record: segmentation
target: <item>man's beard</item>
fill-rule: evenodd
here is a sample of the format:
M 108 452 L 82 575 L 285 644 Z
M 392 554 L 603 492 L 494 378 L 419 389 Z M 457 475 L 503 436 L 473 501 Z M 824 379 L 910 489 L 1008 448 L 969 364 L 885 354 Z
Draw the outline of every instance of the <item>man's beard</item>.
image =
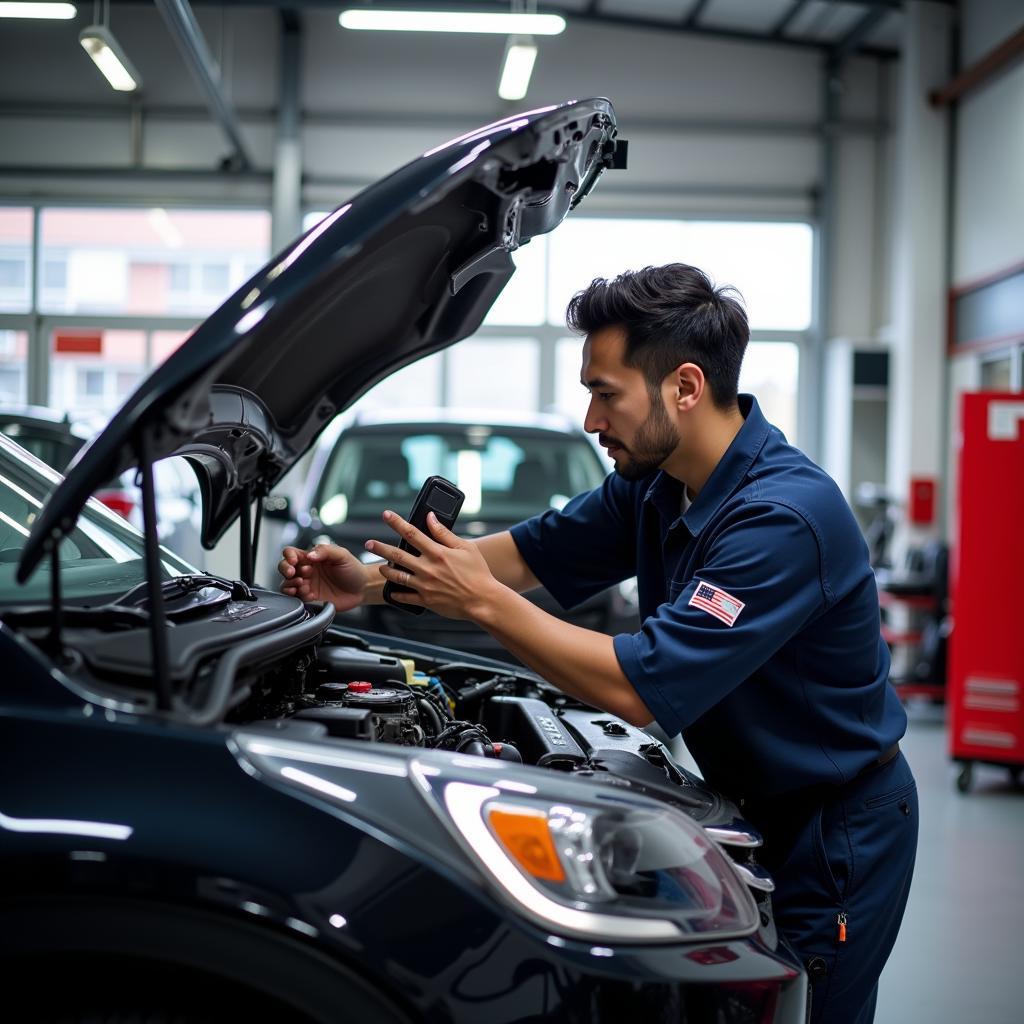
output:
M 602 439 L 603 443 L 611 440 L 613 447 L 620 447 L 620 452 L 626 455 L 626 459 L 619 458 L 615 465 L 616 472 L 628 481 L 640 480 L 659 468 L 674 451 L 680 440 L 678 430 L 664 410 L 660 394 L 652 397 L 651 410 L 647 418 L 637 431 L 631 447 L 627 448 L 615 439 Z

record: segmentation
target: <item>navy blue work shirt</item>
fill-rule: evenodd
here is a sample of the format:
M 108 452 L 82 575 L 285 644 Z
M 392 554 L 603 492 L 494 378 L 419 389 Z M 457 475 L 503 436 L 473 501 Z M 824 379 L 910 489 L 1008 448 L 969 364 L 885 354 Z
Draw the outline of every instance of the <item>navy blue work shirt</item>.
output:
M 614 636 L 614 649 L 623 671 L 666 734 L 681 734 L 708 782 L 730 795 L 769 798 L 819 784 L 841 784 L 853 778 L 903 735 L 907 717 L 888 679 L 891 656 L 881 637 L 877 589 L 862 534 L 836 483 L 765 420 L 753 396 L 741 395 L 742 428 L 692 504 L 682 513 L 684 485 L 661 471 L 631 483 L 614 472 L 596 489 L 514 527 L 511 533 L 527 565 L 565 609 L 616 583 L 637 575 L 642 626 L 638 633 Z

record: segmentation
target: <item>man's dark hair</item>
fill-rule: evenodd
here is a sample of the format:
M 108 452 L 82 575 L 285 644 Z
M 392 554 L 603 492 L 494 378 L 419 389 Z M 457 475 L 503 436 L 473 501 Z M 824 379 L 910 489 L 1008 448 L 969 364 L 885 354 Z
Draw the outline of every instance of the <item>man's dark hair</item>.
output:
M 697 268 L 679 263 L 622 273 L 613 279 L 598 278 L 572 298 L 566 311 L 569 329 L 588 335 L 610 326 L 622 326 L 626 336 L 625 364 L 642 370 L 652 394 L 675 367 L 689 361 L 700 367 L 708 383 L 715 407 L 728 410 L 736 404 L 740 367 L 749 337 L 748 321 L 737 291 L 728 287 L 715 288 L 708 276 Z

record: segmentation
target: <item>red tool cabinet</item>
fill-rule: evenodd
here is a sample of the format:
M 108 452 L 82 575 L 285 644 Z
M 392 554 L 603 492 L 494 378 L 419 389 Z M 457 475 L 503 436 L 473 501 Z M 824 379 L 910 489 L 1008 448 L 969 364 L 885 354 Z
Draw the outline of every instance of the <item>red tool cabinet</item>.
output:
M 950 754 L 962 766 L 956 783 L 962 792 L 970 788 L 973 762 L 983 762 L 1006 766 L 1019 786 L 1024 762 L 1024 394 L 978 393 L 962 395 L 962 441 L 959 455 L 958 526 L 951 568 L 953 629 L 950 639 L 950 667 L 948 693 Z

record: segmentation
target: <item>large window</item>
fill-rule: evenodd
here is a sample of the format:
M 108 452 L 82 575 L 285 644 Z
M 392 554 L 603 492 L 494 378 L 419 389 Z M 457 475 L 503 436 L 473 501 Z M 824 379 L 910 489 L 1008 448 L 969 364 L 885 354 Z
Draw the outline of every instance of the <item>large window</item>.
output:
M 684 262 L 703 268 L 716 284 L 736 287 L 748 312 L 753 337 L 742 368 L 740 387 L 756 394 L 767 417 L 797 444 L 797 389 L 800 341 L 811 325 L 813 231 L 806 223 L 570 218 L 552 234 L 538 237 L 512 254 L 518 270 L 495 303 L 477 335 L 452 347 L 444 354 L 406 368 L 395 381 L 386 381 L 362 398 L 361 406 L 370 407 L 434 404 L 500 411 L 555 410 L 582 424 L 588 397 L 579 384 L 582 339 L 566 336 L 565 313 L 569 298 L 596 277 L 613 277 L 623 271 L 672 262 Z M 323 215 L 309 214 L 307 229 Z
M 612 277 L 624 271 L 673 262 L 692 264 L 707 272 L 717 285 L 730 285 L 740 290 L 753 331 L 805 331 L 810 327 L 813 237 L 809 224 L 785 223 L 612 219 L 569 219 L 549 237 L 550 259 L 548 319 L 551 324 L 563 324 L 566 306 L 572 295 L 596 277 Z
M 147 338 L 145 330 L 131 329 L 61 328 L 52 331 L 50 356 L 50 407 L 64 412 L 98 430 L 135 388 L 147 371 Z
M 470 339 L 453 347 L 449 359 L 449 384 L 448 405 L 459 407 L 492 410 L 534 410 L 538 408 L 539 388 L 539 346 L 533 338 L 488 338 Z
M 0 312 L 16 313 L 29 311 L 31 302 L 31 262 L 32 210 L 25 208 L 0 206 Z
M 0 404 L 9 405 L 18 405 L 26 402 L 27 333 L 23 331 L 0 329 Z
M 39 303 L 41 313 L 206 316 L 268 260 L 270 241 L 270 215 L 264 210 L 167 210 L 159 207 L 146 209 L 88 208 L 51 208 L 42 210 Z

